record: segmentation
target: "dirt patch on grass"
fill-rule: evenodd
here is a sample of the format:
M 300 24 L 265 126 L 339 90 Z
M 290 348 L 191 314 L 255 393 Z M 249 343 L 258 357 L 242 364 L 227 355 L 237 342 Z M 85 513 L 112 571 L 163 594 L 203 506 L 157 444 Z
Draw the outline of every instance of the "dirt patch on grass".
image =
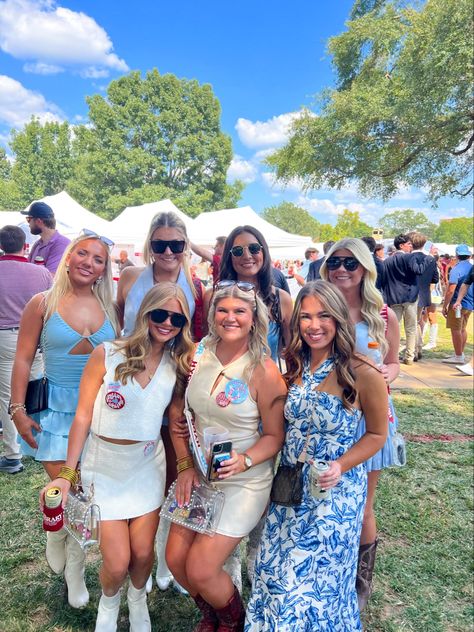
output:
M 430 443 L 435 441 L 446 442 L 465 442 L 474 440 L 474 435 L 470 434 L 422 434 L 404 433 L 405 439 L 412 442 L 423 443 Z

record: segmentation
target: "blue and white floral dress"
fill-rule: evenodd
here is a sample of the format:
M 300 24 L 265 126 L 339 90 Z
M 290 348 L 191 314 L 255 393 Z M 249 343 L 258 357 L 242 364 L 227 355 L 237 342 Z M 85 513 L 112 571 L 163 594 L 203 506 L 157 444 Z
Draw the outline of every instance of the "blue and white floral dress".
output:
M 252 594 L 247 609 L 246 632 L 350 632 L 361 628 L 355 585 L 358 549 L 366 495 L 366 469 L 363 463 L 346 472 L 326 500 L 315 500 L 310 492 L 309 463 L 303 465 L 304 493 L 302 505 L 295 507 L 284 507 L 271 503 L 265 525 L 255 569 L 255 577 Z M 301 385 L 291 385 L 285 407 L 287 423 L 286 439 L 282 452 L 282 464 L 295 465 L 309 435 L 307 458 L 330 461 L 339 458 L 357 441 L 356 434 L 363 413 L 357 409 L 346 410 L 338 396 L 314 390 L 334 368 L 333 360 L 329 358 L 311 375 L 308 365 L 304 368 Z

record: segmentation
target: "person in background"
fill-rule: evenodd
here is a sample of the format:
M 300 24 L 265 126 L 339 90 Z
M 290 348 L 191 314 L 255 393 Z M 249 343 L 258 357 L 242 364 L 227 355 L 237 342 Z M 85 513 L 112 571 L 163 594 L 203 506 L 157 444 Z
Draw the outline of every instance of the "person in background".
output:
M 70 432 L 65 467 L 56 479 L 44 487 L 40 495 L 40 503 L 44 504 L 44 493 L 52 487 L 60 487 L 64 500 L 77 477 L 77 465 L 81 460 L 81 483 L 87 493 L 93 485 L 94 500 L 102 511 L 100 520 L 102 565 L 99 573 L 102 590 L 98 608 L 95 632 L 109 632 L 116 629 L 119 611 L 121 587 L 128 574 L 130 578 L 127 595 L 130 629 L 134 632 L 151 632 L 151 625 L 147 604 L 146 585 L 154 560 L 153 546 L 159 519 L 159 508 L 163 502 L 166 476 L 166 461 L 160 430 L 164 412 L 170 403 L 176 383 L 180 392 L 184 391 L 193 353 L 188 306 L 183 291 L 174 283 L 159 283 L 146 294 L 138 312 L 134 330 L 129 337 L 101 344 L 92 352 L 81 379 L 80 397 Z M 118 391 L 122 406 L 116 407 L 108 398 L 111 391 Z
M 420 253 L 429 260 L 429 264 L 421 275 L 417 276 L 417 280 L 419 291 L 417 306 L 417 333 L 415 357 L 419 361 L 422 357 L 424 328 L 428 319 L 430 323 L 430 339 L 431 345 L 427 348 L 432 348 L 436 347 L 437 332 L 437 319 L 436 306 L 432 304 L 431 295 L 431 285 L 439 282 L 439 275 L 436 261 L 433 256 L 424 251 L 427 240 L 426 236 L 416 232 L 408 233 L 413 245 L 413 253 Z
M 0 472 L 15 474 L 23 470 L 17 432 L 8 412 L 10 398 L 10 389 L 11 375 L 16 353 L 18 334 L 21 316 L 26 305 L 36 293 L 46 291 L 52 286 L 52 276 L 46 268 L 29 263 L 25 256 L 25 234 L 19 226 L 7 225 L 0 230 L 0 248 L 4 253 L 0 258 L 0 416 L 3 426 L 3 442 L 4 454 L 0 458 Z M 37 352 L 32 365 L 29 380 L 41 378 L 43 371 L 41 355 Z
M 218 236 L 215 243 L 214 250 L 212 251 L 202 246 L 190 242 L 190 246 L 191 250 L 203 259 L 211 263 L 212 267 L 213 282 L 216 283 L 219 279 L 219 273 L 222 254 L 226 237 L 224 236 Z
M 306 249 L 304 254 L 305 260 L 302 265 L 298 272 L 293 275 L 297 282 L 299 286 L 303 286 L 306 282 L 309 271 L 310 264 L 318 259 L 319 251 L 314 247 L 310 247 Z
M 20 211 L 26 217 L 31 235 L 39 235 L 40 237 L 33 245 L 30 251 L 28 259 L 31 262 L 43 265 L 54 275 L 64 252 L 70 241 L 68 238 L 60 234 L 56 229 L 56 220 L 52 209 L 47 203 L 40 201 L 32 203 L 26 211 Z
M 317 280 L 321 278 L 320 273 L 320 269 L 326 257 L 324 256 L 310 263 L 308 274 L 306 280 L 308 282 Z M 323 245 L 323 249 L 324 255 L 326 255 L 335 242 L 334 240 L 328 240 Z
M 474 266 L 471 266 L 470 270 L 463 280 L 456 300 L 453 306 L 454 310 L 463 308 L 470 304 L 472 312 L 473 306 L 472 293 L 474 281 Z M 474 373 L 473 368 L 474 356 L 473 354 L 471 361 L 461 366 L 456 366 L 457 369 L 466 375 L 473 376 Z M 466 304 L 465 299 L 470 290 L 471 294 L 471 302 Z
M 372 255 L 377 272 L 377 276 L 376 285 L 377 289 L 381 290 L 382 285 L 383 281 L 383 273 L 384 269 L 383 262 L 375 253 L 377 244 L 374 238 L 370 236 L 366 236 L 361 238 L 362 240 L 367 246 Z M 383 245 L 382 250 L 383 252 Z
M 121 250 L 119 254 L 119 259 L 114 260 L 117 265 L 118 263 L 119 274 L 121 274 L 123 270 L 127 267 L 132 266 L 134 266 L 134 264 L 128 257 L 128 252 L 125 250 Z
M 93 349 L 102 342 L 115 339 L 120 332 L 113 301 L 111 258 L 109 252 L 114 243 L 88 231 L 72 241 L 66 249 L 59 265 L 51 288 L 46 294 L 36 294 L 26 306 L 21 319 L 16 356 L 12 373 L 11 404 L 11 416 L 22 439 L 21 451 L 41 462 L 51 481 L 57 477 L 66 459 L 68 437 L 78 402 L 80 380 L 85 366 Z M 57 574 L 64 573 L 68 591 L 68 601 L 72 608 L 80 608 L 88 603 L 89 595 L 84 580 L 85 553 L 73 537 L 62 529 L 55 532 L 47 532 L 46 558 L 52 570 Z M 24 404 L 31 368 L 39 343 L 43 352 L 45 375 L 48 381 L 48 408 L 29 417 Z
M 273 287 L 281 289 L 290 294 L 290 290 L 288 282 L 284 272 L 280 269 L 274 266 L 273 265 L 271 270 L 272 276 Z
M 465 295 L 461 304 L 461 313 L 460 318 L 456 317 L 454 306 L 456 302 L 458 294 L 464 279 L 470 273 L 472 266 L 470 260 L 471 254 L 469 248 L 466 244 L 461 244 L 455 247 L 457 262 L 450 272 L 442 310 L 443 315 L 446 319 L 446 327 L 451 330 L 451 336 L 454 349 L 454 355 L 444 359 L 441 361 L 446 363 L 463 365 L 465 362 L 464 349 L 467 342 L 467 327 L 470 316 L 473 309 L 473 297 L 472 284 Z
M 291 336 L 286 355 L 288 369 L 285 378 L 289 387 L 285 410 L 287 430 L 281 456 L 282 465 L 294 467 L 302 457 L 302 502 L 295 506 L 284 506 L 271 502 L 259 550 L 251 596 L 247 608 L 245 632 L 315 631 L 348 632 L 362 629 L 355 587 L 358 549 L 367 488 L 367 476 L 364 463 L 383 446 L 387 433 L 387 389 L 380 371 L 364 358 L 355 355 L 354 329 L 344 297 L 333 284 L 320 280 L 308 283 L 300 290 L 291 322 Z M 312 463 L 324 461 L 328 469 L 319 475 L 317 485 L 311 484 Z M 315 486 L 330 492 L 323 498 L 313 494 Z M 357 430 L 365 418 L 365 431 L 359 439 Z
M 375 247 L 374 254 L 374 256 L 383 262 L 385 258 L 385 251 L 384 244 L 382 243 L 377 243 Z

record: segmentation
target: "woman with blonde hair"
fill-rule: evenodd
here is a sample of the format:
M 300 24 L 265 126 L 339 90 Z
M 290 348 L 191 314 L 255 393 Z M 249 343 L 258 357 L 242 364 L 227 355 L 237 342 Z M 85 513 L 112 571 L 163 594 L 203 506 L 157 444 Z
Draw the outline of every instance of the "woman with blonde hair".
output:
M 355 325 L 356 339 L 356 350 L 367 356 L 369 342 L 378 342 L 379 353 L 377 361 L 388 387 L 399 374 L 399 358 L 398 354 L 400 338 L 398 321 L 394 312 L 384 304 L 382 296 L 375 286 L 377 275 L 372 255 L 364 242 L 356 238 L 345 238 L 335 243 L 330 250 L 321 268 L 321 276 L 339 289 L 347 302 L 351 321 Z M 374 511 L 375 492 L 381 469 L 395 465 L 392 438 L 397 429 L 397 421 L 392 403 L 389 398 L 388 419 L 389 432 L 384 447 L 367 461 L 368 481 L 368 489 L 360 544 L 357 588 L 360 610 L 364 608 L 371 593 L 372 579 L 377 544 L 376 521 Z M 359 429 L 359 437 L 366 429 L 362 422 Z
M 68 245 L 57 270 L 52 288 L 47 292 L 34 296 L 26 306 L 21 320 L 16 357 L 12 373 L 11 415 L 21 437 L 22 453 L 41 461 L 50 479 L 56 478 L 66 458 L 68 437 L 78 400 L 79 384 L 83 370 L 93 349 L 102 342 L 119 336 L 119 328 L 112 300 L 112 276 L 110 254 L 111 241 L 85 229 L 82 234 Z M 76 541 L 63 530 L 47 533 L 46 558 L 53 571 L 60 574 L 63 570 L 68 589 L 68 602 L 73 607 L 83 607 L 90 598 L 84 582 L 84 554 Z M 40 345 L 44 361 L 44 374 L 48 381 L 48 407 L 44 411 L 28 416 L 24 405 L 30 370 L 38 345 Z
M 202 614 L 202 619 L 194 632 L 242 630 L 244 613 L 241 597 L 231 578 L 223 568 L 224 563 L 238 544 L 258 523 L 267 506 L 273 477 L 273 459 L 280 449 L 284 436 L 283 408 L 286 387 L 277 367 L 269 357 L 267 344 L 268 324 L 267 310 L 252 284 L 233 280 L 221 280 L 216 284 L 209 311 L 209 332 L 196 355 L 196 364 L 186 391 L 186 406 L 192 411 L 197 432 L 201 445 L 205 445 L 205 430 L 218 425 L 229 434 L 227 440 L 232 443 L 231 456 L 219 464 L 215 485 L 225 494 L 225 504 L 213 537 L 196 533 L 180 525 L 172 524 L 166 552 L 168 563 L 174 575 L 193 597 Z M 199 468 L 195 465 L 187 441 L 180 433 L 179 428 L 172 435 L 179 466 L 176 494 L 180 506 L 189 500 L 193 485 L 200 485 Z M 174 431 L 174 419 L 169 417 Z
M 144 266 L 126 267 L 120 277 L 117 292 L 117 304 L 125 335 L 129 335 L 133 329 L 137 312 L 145 293 L 154 286 L 164 282 L 175 282 L 184 291 L 193 325 L 193 333 L 199 340 L 201 334 L 196 325 L 202 322 L 202 302 L 203 288 L 199 279 L 193 280 L 191 275 L 189 253 L 190 247 L 185 222 L 175 212 L 162 212 L 155 216 L 150 225 L 143 249 Z M 169 523 L 162 523 L 158 529 L 156 550 L 157 558 L 156 583 L 161 590 L 167 589 L 173 579 L 166 565 L 164 554 Z M 167 473 L 167 489 L 176 477 L 175 457 L 168 427 L 168 421 L 165 417 L 162 428 L 162 436 L 167 457 L 168 468 Z
M 298 294 L 291 322 L 291 337 L 286 351 L 288 395 L 285 406 L 287 430 L 280 463 L 286 481 L 301 480 L 293 494 L 287 494 L 276 485 L 266 520 L 255 568 L 255 577 L 248 606 L 245 631 L 250 632 L 305 631 L 329 630 L 343 632 L 361 630 L 355 585 L 357 554 L 367 486 L 364 462 L 384 444 L 387 430 L 387 393 L 381 373 L 364 359 L 354 354 L 354 328 L 350 321 L 347 306 L 341 293 L 329 283 L 320 280 L 306 284 Z M 358 426 L 364 416 L 366 429 L 358 438 Z
M 76 470 L 82 451 L 81 468 L 82 486 L 88 491 L 93 484 L 95 501 L 101 509 L 101 543 L 102 563 L 100 574 L 102 592 L 97 615 L 96 632 L 108 632 L 115 629 L 120 605 L 120 588 L 129 574 L 128 603 L 131 632 L 143 632 L 151 630 L 147 605 L 146 584 L 154 561 L 153 546 L 165 489 L 166 459 L 160 432 L 163 415 L 169 404 L 176 384 L 177 393 L 183 392 L 192 358 L 193 346 L 190 334 L 190 316 L 185 294 L 175 284 L 161 283 L 146 294 L 136 317 L 134 330 L 128 337 L 101 345 L 94 350 L 84 370 L 78 406 L 70 433 L 66 463 L 59 476 L 41 491 L 41 502 L 46 490 L 55 486 L 60 488 L 65 500 L 71 486 L 77 481 Z

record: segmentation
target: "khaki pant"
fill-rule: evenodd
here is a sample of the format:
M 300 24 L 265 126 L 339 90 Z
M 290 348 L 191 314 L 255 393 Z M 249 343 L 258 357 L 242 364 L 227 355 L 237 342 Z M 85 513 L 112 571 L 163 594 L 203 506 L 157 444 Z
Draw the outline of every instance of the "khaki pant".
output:
M 409 361 L 414 361 L 417 332 L 417 300 L 413 303 L 405 303 L 392 305 L 390 306 L 395 313 L 399 322 L 399 323 L 403 320 L 405 331 L 406 340 L 405 359 Z
M 10 391 L 11 375 L 16 352 L 18 334 L 18 330 L 5 329 L 0 331 L 0 419 L 3 425 L 4 456 L 10 459 L 17 459 L 21 458 L 18 441 L 16 428 L 8 413 L 8 407 L 10 400 Z M 37 379 L 43 375 L 43 368 L 42 355 L 37 352 L 31 370 L 30 379 Z

